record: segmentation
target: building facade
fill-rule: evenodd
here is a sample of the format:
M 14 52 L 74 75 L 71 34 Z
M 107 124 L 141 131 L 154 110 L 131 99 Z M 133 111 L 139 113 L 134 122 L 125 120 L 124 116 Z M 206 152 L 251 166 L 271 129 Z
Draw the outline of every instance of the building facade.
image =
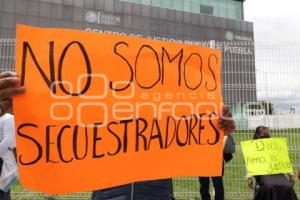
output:
M 10 38 L 14 37 L 15 31 L 15 25 L 19 23 L 45 27 L 54 27 L 75 28 L 84 30 L 89 29 L 93 31 L 101 30 L 106 31 L 114 31 L 137 34 L 148 35 L 166 36 L 183 40 L 228 40 L 253 41 L 253 24 L 248 22 L 243 21 L 242 10 L 243 6 L 242 2 L 234 0 L 83 0 L 0 0 L 0 33 L 1 38 Z
M 191 13 L 204 14 L 233 19 L 239 20 L 243 20 L 243 0 L 183 0 L 129 0 L 121 0 L 123 1 L 141 4 L 170 9 L 187 12 Z
M 78 29 L 90 32 L 95 32 L 126 35 L 134 37 L 143 37 L 158 40 L 176 42 L 184 44 L 201 45 L 208 45 L 210 40 L 214 40 L 217 48 L 221 49 L 223 53 L 222 73 L 223 95 L 225 103 L 231 105 L 236 117 L 240 119 L 246 102 L 256 102 L 256 88 L 254 55 L 253 34 L 253 24 L 243 20 L 243 0 L 0 0 L 0 38 L 15 38 L 15 30 L 16 24 L 24 24 L 42 27 L 56 27 Z M 4 62 L 13 62 L 1 57 L 2 67 Z

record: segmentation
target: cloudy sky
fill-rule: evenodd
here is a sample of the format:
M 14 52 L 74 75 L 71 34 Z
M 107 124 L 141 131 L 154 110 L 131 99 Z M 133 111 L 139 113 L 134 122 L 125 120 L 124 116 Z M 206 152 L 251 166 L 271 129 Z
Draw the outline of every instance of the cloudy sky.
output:
M 246 0 L 244 4 L 245 16 L 245 20 L 248 21 L 254 22 L 255 40 L 261 42 L 276 42 L 280 41 L 285 42 L 291 42 L 296 41 L 300 44 L 300 0 Z
M 256 44 L 257 93 L 259 100 L 266 100 L 276 104 L 281 104 L 282 107 L 288 108 L 292 106 L 298 107 L 300 109 L 300 54 L 300 0 L 246 0 L 244 4 L 245 16 L 245 21 L 250 21 L 254 23 L 254 35 Z M 267 43 L 263 45 L 260 43 Z

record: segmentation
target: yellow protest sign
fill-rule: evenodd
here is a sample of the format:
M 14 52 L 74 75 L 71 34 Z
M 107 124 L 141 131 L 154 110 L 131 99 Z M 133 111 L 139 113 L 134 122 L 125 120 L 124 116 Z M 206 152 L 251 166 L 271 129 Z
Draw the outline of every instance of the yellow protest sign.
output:
M 217 128 L 217 121 L 222 105 L 220 70 L 221 64 L 221 51 L 210 48 L 121 36 L 86 32 L 75 30 L 39 28 L 24 26 L 17 26 L 16 68 L 21 80 L 21 84 L 26 86 L 26 93 L 18 96 L 14 100 L 14 112 L 16 116 L 16 133 L 20 179 L 24 187 L 52 194 L 58 194 L 93 190 L 115 186 L 137 181 L 184 176 L 220 176 L 222 169 L 222 146 L 223 132 Z
M 245 161 L 248 174 L 252 176 L 259 175 L 277 174 L 284 173 L 288 173 L 292 172 L 292 167 L 288 153 L 287 140 L 286 138 L 268 138 L 266 139 L 259 139 L 241 142 L 242 151 L 244 156 Z

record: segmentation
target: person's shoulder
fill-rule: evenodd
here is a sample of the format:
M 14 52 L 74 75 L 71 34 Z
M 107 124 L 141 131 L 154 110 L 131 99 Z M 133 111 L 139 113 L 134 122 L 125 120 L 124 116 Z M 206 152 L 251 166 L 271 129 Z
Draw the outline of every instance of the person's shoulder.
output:
M 5 113 L 1 116 L 1 120 L 5 121 L 6 120 L 10 119 L 14 119 L 14 115 L 13 115 L 9 113 Z

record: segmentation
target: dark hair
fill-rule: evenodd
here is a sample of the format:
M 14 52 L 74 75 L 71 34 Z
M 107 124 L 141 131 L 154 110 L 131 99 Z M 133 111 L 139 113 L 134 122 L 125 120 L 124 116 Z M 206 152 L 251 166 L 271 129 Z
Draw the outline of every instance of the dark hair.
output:
M 267 128 L 267 127 L 261 125 L 257 127 L 256 128 L 255 133 L 253 137 L 253 139 L 259 139 L 258 134 L 261 130 Z

